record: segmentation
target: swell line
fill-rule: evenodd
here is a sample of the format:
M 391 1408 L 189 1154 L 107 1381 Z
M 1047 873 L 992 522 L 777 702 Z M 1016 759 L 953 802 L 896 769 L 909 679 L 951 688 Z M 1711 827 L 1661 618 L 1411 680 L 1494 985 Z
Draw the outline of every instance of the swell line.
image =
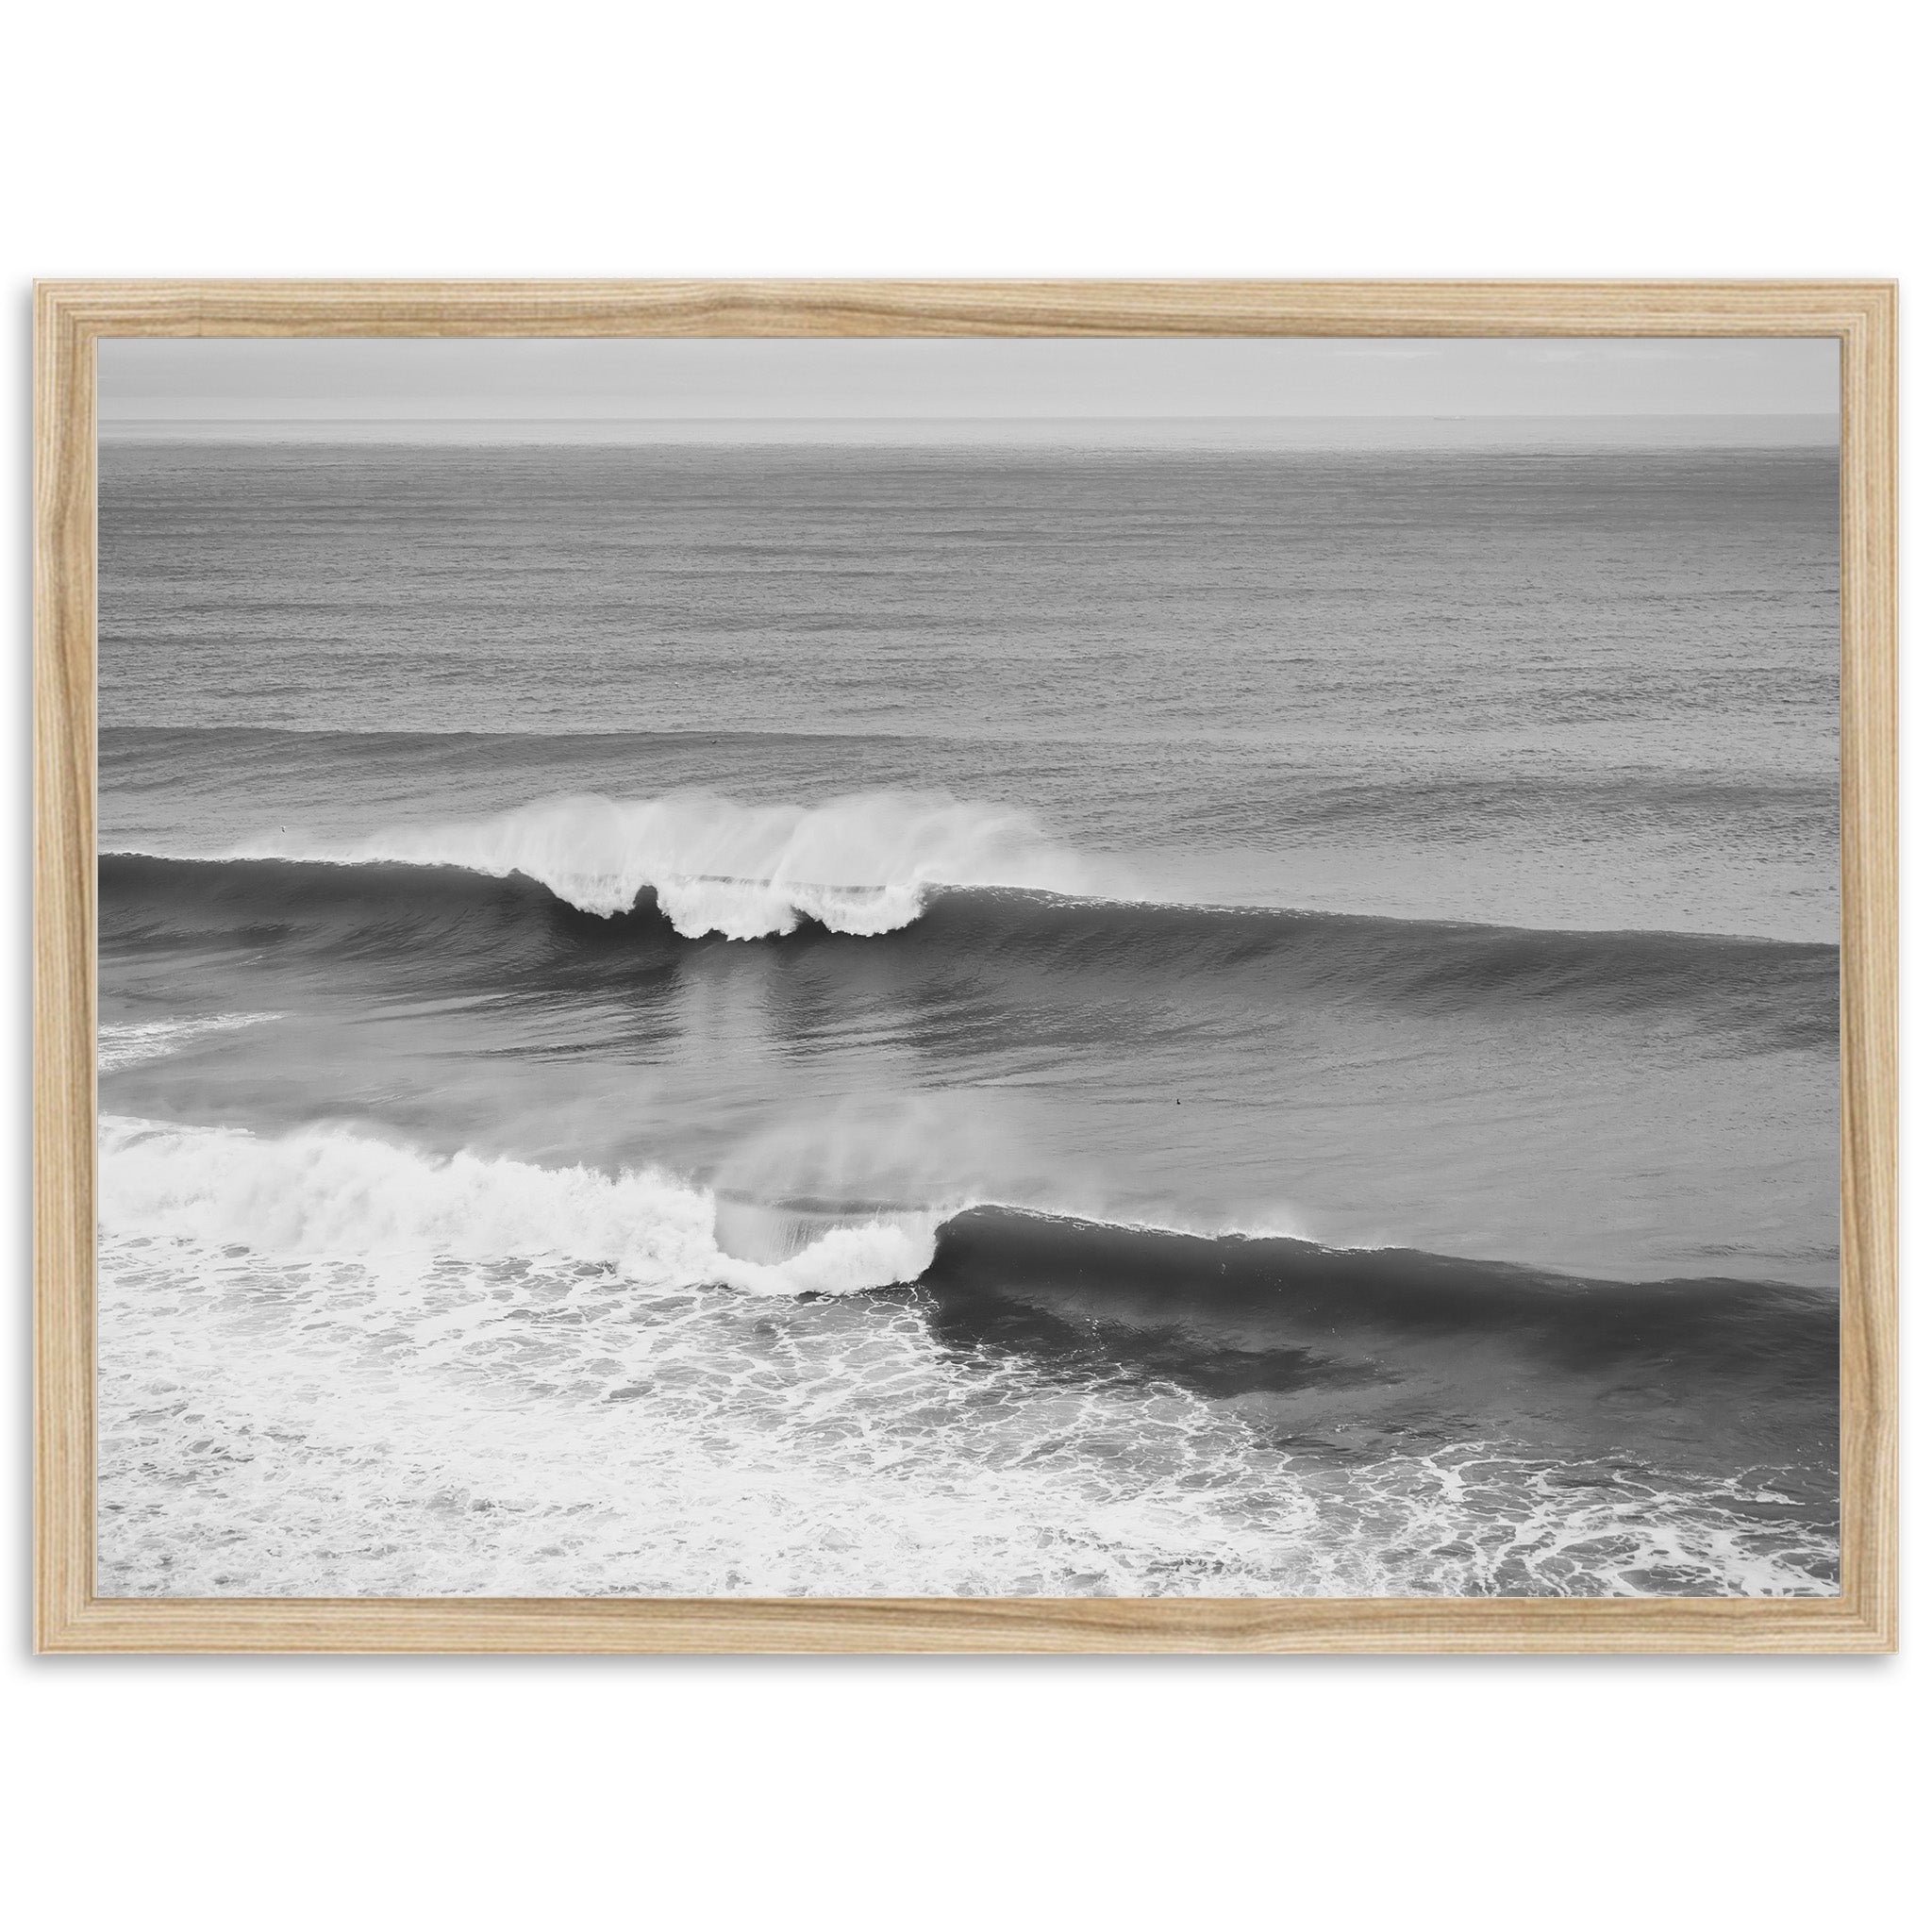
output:
M 970 970 L 1069 982 L 1115 980 L 1184 989 L 1190 980 L 1257 997 L 1448 1013 L 1499 1006 L 1608 1015 L 1673 1010 L 1693 1016 L 1724 1037 L 1768 1048 L 1830 1049 L 1838 1037 L 1839 948 L 1826 944 L 1674 933 L 1545 930 L 1291 910 L 1208 908 L 1084 898 L 1051 891 L 929 884 L 904 888 L 891 923 L 859 919 L 840 888 L 786 887 L 795 908 L 824 892 L 833 904 L 809 917 L 801 909 L 782 946 L 802 958 L 828 946 L 861 945 L 879 969 L 953 975 Z M 445 866 L 255 858 L 197 860 L 108 853 L 99 860 L 104 944 L 136 951 L 191 946 L 215 951 L 273 944 L 282 958 L 412 967 L 431 985 L 472 983 L 562 992 L 621 987 L 673 967 L 689 945 L 724 944 L 724 936 L 685 938 L 694 898 L 767 893 L 764 883 L 705 878 L 639 888 L 625 907 L 589 913 L 534 879 Z

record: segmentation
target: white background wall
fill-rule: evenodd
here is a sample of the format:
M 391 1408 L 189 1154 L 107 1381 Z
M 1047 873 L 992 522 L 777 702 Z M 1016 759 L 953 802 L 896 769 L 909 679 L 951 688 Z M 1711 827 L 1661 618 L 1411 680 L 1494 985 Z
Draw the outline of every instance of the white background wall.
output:
M 1908 1607 L 1902 1661 L 634 1662 L 32 1661 L 26 1626 L 27 504 L 29 277 L 38 275 L 1896 275 L 1907 285 L 1907 451 L 1916 446 L 1928 307 L 1924 75 L 1904 7 L 1748 5 L 1097 5 L 465 6 L 41 5 L 9 25 L 0 195 L 8 505 L 5 853 L 14 939 L 0 954 L 8 1313 L 1 1697 L 0 1909 L 24 1927 L 570 1924 L 862 1924 L 1787 1926 L 1899 1922 L 1924 1906 L 1924 1627 Z M 1924 1384 L 1922 1222 L 1907 1214 L 1908 1396 Z M 1920 1180 L 1922 1026 L 1907 1019 L 1907 1190 Z M 1927 727 L 1907 599 L 1906 733 L 1923 769 Z M 1907 870 L 1907 986 L 1924 955 L 1919 881 Z M 1906 578 L 1915 588 L 1924 534 L 1908 461 Z M 1923 1497 L 1924 1430 L 1907 1429 L 1907 1503 Z M 1907 750 L 1907 854 L 1927 808 Z

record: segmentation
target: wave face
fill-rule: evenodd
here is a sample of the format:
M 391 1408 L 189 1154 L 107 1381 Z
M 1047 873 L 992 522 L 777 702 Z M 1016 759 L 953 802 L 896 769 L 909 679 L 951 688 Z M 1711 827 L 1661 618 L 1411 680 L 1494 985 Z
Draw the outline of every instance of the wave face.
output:
M 1724 1398 L 1727 1409 L 1804 1409 L 1817 1424 L 1831 1414 L 1838 1375 L 1838 1305 L 1829 1292 L 1736 1280 L 1596 1282 L 1541 1270 L 1392 1249 L 1338 1251 L 1291 1238 L 1205 1237 L 1169 1230 L 1101 1228 L 1072 1219 L 977 1207 L 944 1223 L 924 1280 L 941 1302 L 942 1332 L 1096 1358 L 1137 1360 L 1213 1394 L 1346 1384 L 1357 1406 L 1361 1383 L 1455 1378 L 1469 1367 L 1442 1344 L 1459 1341 L 1489 1374 L 1499 1357 L 1538 1373 L 1602 1382 L 1648 1402 Z
M 1017 974 L 1036 970 L 1090 975 L 1213 975 L 1213 984 L 1265 983 L 1268 993 L 1441 1012 L 1527 1003 L 1584 1014 L 1681 1010 L 1724 1041 L 1762 1050 L 1830 1046 L 1838 1032 L 1838 948 L 1689 934 L 1543 932 L 1369 917 L 1077 899 L 1058 889 L 983 888 L 915 875 L 928 863 L 951 818 L 907 824 L 902 855 L 877 851 L 876 874 L 899 865 L 904 875 L 879 885 L 808 884 L 780 875 L 811 838 L 831 838 L 831 826 L 802 814 L 791 834 L 751 813 L 765 841 L 781 840 L 780 874 L 651 880 L 641 858 L 611 872 L 586 868 L 573 835 L 571 862 L 545 858 L 547 840 L 581 823 L 538 811 L 505 827 L 474 829 L 470 858 L 400 859 L 401 841 L 388 834 L 366 854 L 200 861 L 108 854 L 100 871 L 116 938 L 287 932 L 316 956 L 389 954 L 404 972 L 460 951 L 464 973 L 503 973 L 557 989 L 622 980 L 662 958 L 664 926 L 682 939 L 891 935 L 901 952 L 936 963 L 949 956 L 993 957 Z M 466 850 L 452 834 L 424 833 L 425 851 Z M 579 911 L 608 926 L 605 932 L 570 916 Z M 847 847 L 845 874 L 863 869 Z

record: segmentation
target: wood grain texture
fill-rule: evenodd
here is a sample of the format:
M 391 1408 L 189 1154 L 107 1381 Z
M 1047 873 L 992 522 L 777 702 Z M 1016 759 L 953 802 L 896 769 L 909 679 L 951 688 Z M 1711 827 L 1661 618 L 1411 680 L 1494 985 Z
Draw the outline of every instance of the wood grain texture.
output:
M 1887 282 L 52 282 L 36 292 L 35 935 L 36 1643 L 43 1652 L 1882 1652 L 1896 1648 L 1897 1437 L 1896 286 Z M 94 1594 L 95 903 L 95 343 L 102 337 L 1835 336 L 1842 346 L 1842 1594 L 1831 1599 L 116 1599 Z
M 1898 955 L 1897 803 L 1897 292 L 1888 289 L 1842 340 L 1841 595 L 1841 1352 L 1842 1587 L 1846 1601 L 1865 1607 L 1885 1649 L 1896 1648 L 1898 1578 L 1897 979 Z
M 474 282 L 205 281 L 45 283 L 42 291 L 89 335 L 163 337 L 554 337 L 1387 336 L 1631 336 L 1843 335 L 1896 293 L 1886 282 L 1592 282 L 913 281 L 802 281 Z
M 83 316 L 44 288 L 37 291 L 35 390 L 35 857 L 34 1065 L 36 1628 L 42 1644 L 53 1644 L 82 1617 L 92 1594 L 94 1495 L 95 1003 L 95 481 L 93 343 Z

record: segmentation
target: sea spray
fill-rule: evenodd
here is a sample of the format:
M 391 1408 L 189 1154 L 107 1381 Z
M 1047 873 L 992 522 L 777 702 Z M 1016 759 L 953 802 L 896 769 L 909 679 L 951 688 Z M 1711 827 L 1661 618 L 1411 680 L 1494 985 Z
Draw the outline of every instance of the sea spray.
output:
M 542 1257 L 600 1264 L 644 1288 L 667 1289 L 711 1283 L 755 1293 L 841 1293 L 914 1280 L 931 1261 L 937 1216 L 884 1216 L 829 1229 L 804 1250 L 775 1264 L 726 1255 L 717 1243 L 715 1204 L 709 1191 L 649 1171 L 608 1174 L 586 1167 L 548 1168 L 462 1152 L 445 1160 L 337 1128 L 315 1128 L 274 1139 L 238 1129 L 182 1126 L 108 1116 L 100 1123 L 102 1232 L 238 1246 L 278 1260 L 331 1259 L 397 1264 L 446 1258 L 486 1260 Z
M 1019 810 L 932 793 L 879 791 L 809 806 L 752 807 L 699 791 L 638 802 L 590 796 L 556 799 L 481 818 L 399 825 L 353 841 L 314 840 L 288 832 L 244 841 L 230 857 L 304 858 L 345 864 L 391 862 L 456 866 L 497 877 L 522 873 L 582 910 L 608 917 L 631 909 L 641 891 L 653 887 L 676 930 L 691 938 L 713 932 L 742 940 L 792 931 L 803 915 L 842 933 L 880 933 L 916 919 L 926 885 L 1007 886 L 1072 892 L 1092 890 L 1095 868 Z

